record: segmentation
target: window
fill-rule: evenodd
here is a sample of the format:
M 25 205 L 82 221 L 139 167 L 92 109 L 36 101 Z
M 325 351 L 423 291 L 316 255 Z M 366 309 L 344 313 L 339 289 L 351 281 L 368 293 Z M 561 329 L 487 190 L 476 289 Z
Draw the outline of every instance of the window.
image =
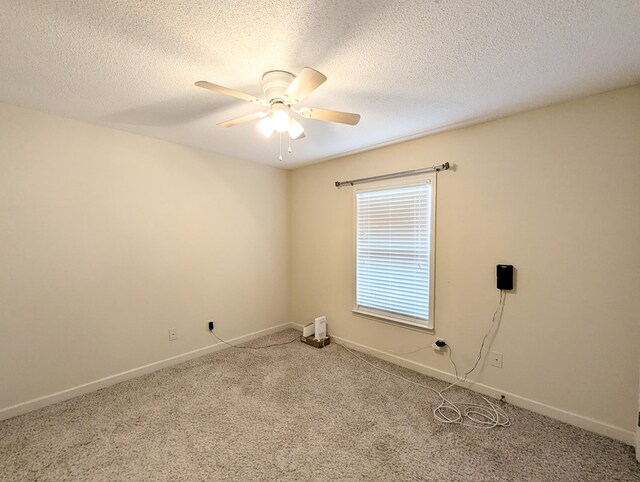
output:
M 433 266 L 435 214 L 435 175 L 401 183 L 376 183 L 355 191 L 356 231 L 356 305 L 355 312 L 424 328 L 433 328 L 433 289 L 434 273 Z

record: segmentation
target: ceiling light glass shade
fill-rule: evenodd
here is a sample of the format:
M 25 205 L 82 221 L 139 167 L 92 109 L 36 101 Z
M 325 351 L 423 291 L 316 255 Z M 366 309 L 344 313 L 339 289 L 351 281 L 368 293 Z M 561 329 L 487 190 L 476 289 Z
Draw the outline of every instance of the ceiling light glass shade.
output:
M 273 126 L 275 130 L 282 133 L 287 131 L 289 127 L 289 120 L 288 107 L 281 104 L 273 105 L 272 110 L 271 117 L 273 121 Z
M 270 116 L 266 116 L 257 123 L 257 127 L 260 132 L 267 138 L 271 136 L 274 130 L 274 125 L 273 121 Z
M 291 139 L 297 139 L 304 131 L 304 129 L 302 125 L 294 119 L 292 118 L 291 117 L 288 128 L 288 133 Z

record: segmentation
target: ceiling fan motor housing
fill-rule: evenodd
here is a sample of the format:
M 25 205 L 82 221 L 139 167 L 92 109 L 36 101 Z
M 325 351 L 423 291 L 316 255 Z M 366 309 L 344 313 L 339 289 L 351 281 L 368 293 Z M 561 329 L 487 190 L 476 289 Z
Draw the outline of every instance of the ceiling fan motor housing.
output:
M 293 80 L 295 76 L 289 72 L 278 70 L 273 70 L 265 73 L 262 78 L 262 86 L 264 94 L 270 103 L 275 99 L 283 99 L 286 90 Z

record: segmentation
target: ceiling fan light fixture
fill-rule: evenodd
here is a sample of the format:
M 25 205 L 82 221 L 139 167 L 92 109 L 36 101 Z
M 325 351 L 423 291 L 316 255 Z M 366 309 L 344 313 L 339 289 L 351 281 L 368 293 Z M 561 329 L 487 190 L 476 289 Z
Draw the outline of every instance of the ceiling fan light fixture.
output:
M 289 122 L 288 131 L 289 137 L 292 139 L 297 139 L 304 131 L 304 129 L 302 125 L 294 119 L 292 117 Z
M 274 104 L 272 107 L 271 117 L 273 122 L 273 126 L 276 131 L 282 133 L 287 131 L 289 127 L 290 121 L 288 107 L 283 104 Z
M 257 123 L 257 127 L 261 134 L 268 138 L 273 134 L 274 130 L 274 124 L 273 120 L 270 116 L 266 116 Z

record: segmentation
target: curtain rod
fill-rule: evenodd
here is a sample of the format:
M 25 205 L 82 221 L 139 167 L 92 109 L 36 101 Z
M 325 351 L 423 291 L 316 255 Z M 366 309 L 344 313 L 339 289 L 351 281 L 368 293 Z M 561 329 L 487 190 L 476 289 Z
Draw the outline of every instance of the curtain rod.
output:
M 438 172 L 444 170 L 449 170 L 450 166 L 449 162 L 443 163 L 445 164 L 423 168 L 399 172 L 376 176 L 345 181 L 335 181 L 335 187 L 339 188 L 345 185 L 353 186 L 355 184 L 373 181 L 397 178 L 433 172 Z

